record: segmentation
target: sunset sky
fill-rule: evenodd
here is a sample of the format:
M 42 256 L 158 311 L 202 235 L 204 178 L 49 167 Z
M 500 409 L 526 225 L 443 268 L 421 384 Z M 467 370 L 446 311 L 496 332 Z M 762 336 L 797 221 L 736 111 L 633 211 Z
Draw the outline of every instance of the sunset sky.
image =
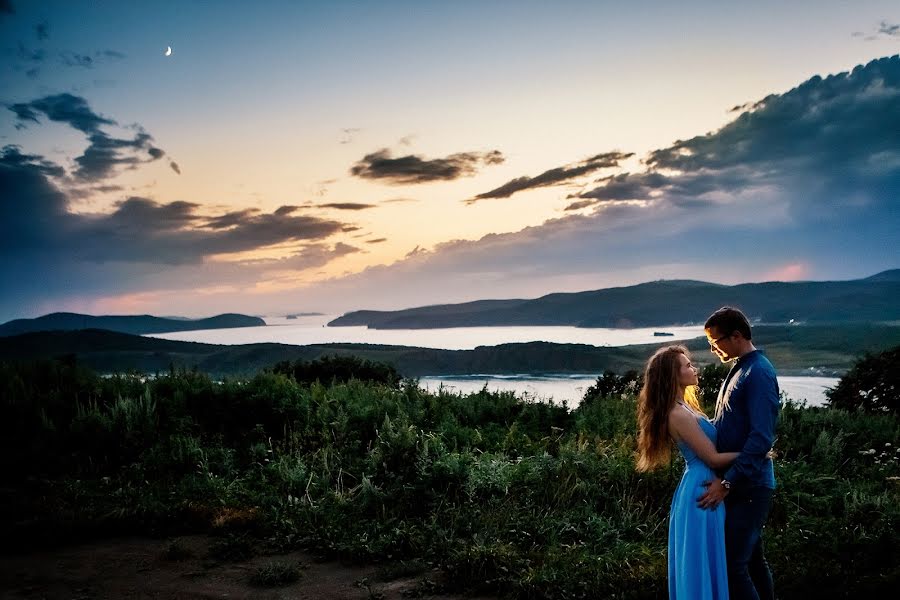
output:
M 230 312 L 265 315 L 395 308 L 487 298 L 520 298 L 677 278 L 733 284 L 747 281 L 853 279 L 900 266 L 900 6 L 896 1 L 724 2 L 194 2 L 0 1 L 0 321 L 58 311 L 198 316 Z

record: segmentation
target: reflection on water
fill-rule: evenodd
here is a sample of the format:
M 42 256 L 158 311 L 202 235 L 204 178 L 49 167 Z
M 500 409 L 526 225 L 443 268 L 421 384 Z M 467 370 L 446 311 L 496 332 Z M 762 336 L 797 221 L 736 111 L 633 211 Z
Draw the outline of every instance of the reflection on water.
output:
M 271 342 L 298 345 L 333 343 L 366 343 L 457 350 L 466 350 L 481 346 L 538 341 L 605 346 L 620 346 L 636 344 L 664 343 L 703 336 L 702 325 L 625 329 L 514 326 L 506 327 L 472 327 L 437 329 L 376 330 L 363 327 L 326 327 L 327 323 L 340 315 L 308 315 L 290 319 L 283 317 L 263 317 L 268 326 L 179 332 L 153 335 L 158 338 L 229 345 Z M 421 386 L 435 390 L 441 385 L 463 393 L 478 391 L 487 384 L 489 390 L 510 391 L 529 398 L 568 402 L 569 406 L 577 406 L 585 391 L 596 381 L 596 376 L 578 375 L 511 375 L 479 375 L 444 377 L 438 376 L 421 378 Z M 779 377 L 781 388 L 792 400 L 804 400 L 811 405 L 821 405 L 825 400 L 824 391 L 838 382 L 837 378 L 819 377 Z M 657 331 L 673 335 L 658 336 Z
M 637 344 L 664 343 L 668 341 L 689 339 L 704 336 L 702 325 L 627 329 L 560 327 L 472 327 L 432 329 L 376 330 L 360 326 L 348 327 L 327 327 L 326 324 L 339 315 L 301 316 L 295 319 L 263 317 L 268 326 L 178 332 L 155 334 L 151 337 L 175 340 L 230 345 L 270 342 L 299 345 L 330 343 L 357 343 L 395 345 L 454 350 L 468 350 L 481 346 L 538 341 L 605 346 L 619 346 Z M 660 330 L 674 335 L 661 337 L 653 335 Z
M 468 393 L 477 392 L 486 386 L 490 391 L 510 391 L 527 398 L 561 403 L 565 400 L 570 408 L 577 406 L 588 388 L 596 381 L 596 376 L 592 377 L 581 375 L 567 375 L 535 377 L 531 376 L 477 375 L 468 376 L 436 377 L 420 378 L 420 386 L 435 392 L 441 385 L 453 392 Z M 810 406 L 821 406 L 826 400 L 825 391 L 837 384 L 839 378 L 819 377 L 785 377 L 777 377 L 781 390 L 788 398 L 797 401 L 804 401 Z

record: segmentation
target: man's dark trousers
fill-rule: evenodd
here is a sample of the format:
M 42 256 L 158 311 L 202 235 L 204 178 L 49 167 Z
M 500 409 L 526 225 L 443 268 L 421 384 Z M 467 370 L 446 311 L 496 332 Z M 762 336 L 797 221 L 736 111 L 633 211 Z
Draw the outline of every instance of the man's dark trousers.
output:
M 725 499 L 726 511 L 725 534 L 729 592 L 730 600 L 774 600 L 774 587 L 771 572 L 763 555 L 762 532 L 770 507 L 774 490 L 761 486 L 754 486 L 744 490 L 733 490 Z

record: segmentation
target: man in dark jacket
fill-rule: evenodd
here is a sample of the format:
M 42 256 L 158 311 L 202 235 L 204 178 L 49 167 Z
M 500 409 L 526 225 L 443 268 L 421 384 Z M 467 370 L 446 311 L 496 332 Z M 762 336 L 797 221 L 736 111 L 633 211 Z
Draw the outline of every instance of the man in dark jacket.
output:
M 719 452 L 740 452 L 739 456 L 720 479 L 710 481 L 707 490 L 697 501 L 702 508 L 713 508 L 724 500 L 726 507 L 725 537 L 730 599 L 735 600 L 774 600 L 772 575 L 763 554 L 762 530 L 770 508 L 775 485 L 774 469 L 770 453 L 775 437 L 775 430 L 780 408 L 779 388 L 774 368 L 767 358 L 753 345 L 749 321 L 740 310 L 724 306 L 710 316 L 704 327 L 712 352 L 723 362 L 735 361 L 719 392 L 714 422 L 717 432 L 717 448 Z

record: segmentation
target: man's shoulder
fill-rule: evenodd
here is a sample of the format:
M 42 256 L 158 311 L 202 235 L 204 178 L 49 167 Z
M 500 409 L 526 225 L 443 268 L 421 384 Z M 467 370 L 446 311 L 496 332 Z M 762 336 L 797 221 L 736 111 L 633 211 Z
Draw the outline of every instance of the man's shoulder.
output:
M 748 356 L 745 372 L 750 372 L 755 371 L 759 374 L 769 374 L 774 378 L 776 375 L 775 368 L 771 362 L 762 350 L 757 349 Z

